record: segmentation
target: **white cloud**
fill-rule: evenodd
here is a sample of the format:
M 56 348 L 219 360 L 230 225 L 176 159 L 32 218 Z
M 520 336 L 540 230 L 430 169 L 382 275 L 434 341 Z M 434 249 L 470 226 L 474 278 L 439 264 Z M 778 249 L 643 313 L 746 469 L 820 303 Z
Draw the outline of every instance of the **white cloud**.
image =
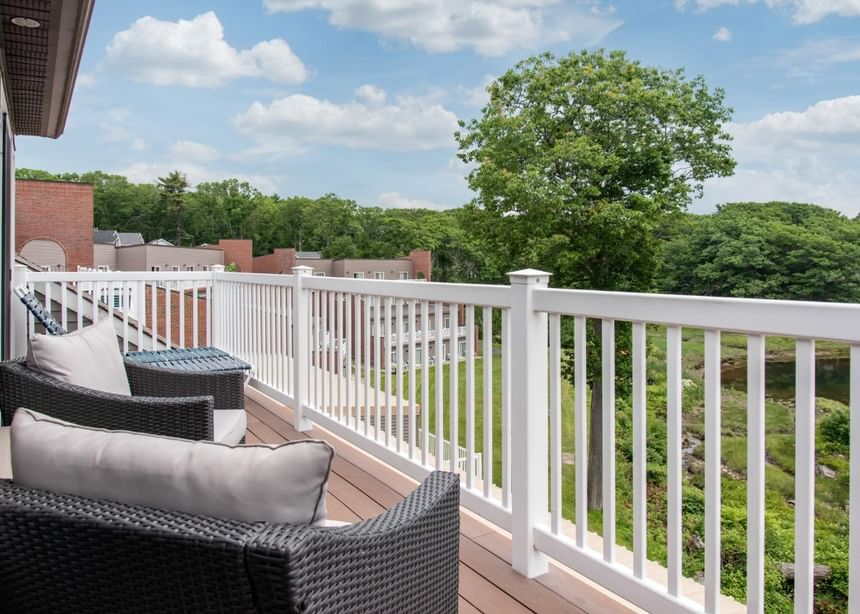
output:
M 114 172 L 125 176 L 133 183 L 156 183 L 159 177 L 163 177 L 176 170 L 186 174 L 190 185 L 195 186 L 200 183 L 235 178 L 248 183 L 265 193 L 275 193 L 278 189 L 277 182 L 275 178 L 264 175 L 247 175 L 223 170 L 211 169 L 197 163 L 179 160 L 164 162 L 137 162 Z
M 378 199 L 378 205 L 385 209 L 402 209 L 406 208 L 435 209 L 437 210 L 450 208 L 450 205 L 446 205 L 423 199 L 413 199 L 407 198 L 396 192 L 387 192 L 379 195 Z
M 199 15 L 190 20 L 180 20 L 176 22 L 162 21 L 149 16 L 138 19 L 129 29 L 116 33 L 107 49 L 108 61 L 135 80 L 158 85 L 180 85 L 192 87 L 218 87 L 238 77 L 260 77 L 277 83 L 299 83 L 307 79 L 307 69 L 285 41 L 279 38 L 258 43 L 251 49 L 237 50 L 224 39 L 223 27 L 215 13 L 210 11 Z
M 763 0 L 769 8 L 783 10 L 790 13 L 794 22 L 798 24 L 808 24 L 817 22 L 830 16 L 851 17 L 860 16 L 860 0 Z M 693 0 L 698 11 L 704 11 L 725 5 L 737 5 L 741 4 L 740 0 Z M 686 0 L 674 0 L 675 7 L 679 10 L 684 10 L 688 4 Z M 743 0 L 747 4 L 754 4 L 759 0 Z
M 330 23 L 337 27 L 370 31 L 389 39 L 405 41 L 429 52 L 449 52 L 467 48 L 486 56 L 501 56 L 514 49 L 542 47 L 552 41 L 574 41 L 578 46 L 595 44 L 620 25 L 622 21 L 612 17 L 612 7 L 604 8 L 599 0 L 579 0 L 573 3 L 553 0 L 263 0 L 267 10 L 289 12 L 311 9 L 328 11 Z
M 481 108 L 489 102 L 489 95 L 488 88 L 495 80 L 494 76 L 487 74 L 484 77 L 480 85 L 470 88 L 461 86 L 457 88 L 457 93 L 465 104 L 471 107 Z
M 712 38 L 716 41 L 721 42 L 730 42 L 732 39 L 732 33 L 729 29 L 725 27 L 720 27 L 714 34 Z
M 831 38 L 818 40 L 808 41 L 800 46 L 780 53 L 777 62 L 787 68 L 792 75 L 802 77 L 808 77 L 829 66 L 837 64 L 860 62 L 860 39 Z
M 175 142 L 171 148 L 173 156 L 179 159 L 191 161 L 209 161 L 214 160 L 220 157 L 218 150 L 212 146 L 192 141 L 184 140 L 180 140 Z
M 738 168 L 735 176 L 708 181 L 705 192 L 705 205 L 711 205 L 729 200 L 770 200 L 805 201 L 834 208 L 852 216 L 860 212 L 860 177 L 855 162 L 860 158 L 860 95 L 818 102 L 805 110 L 771 113 L 756 121 L 731 124 L 728 128 L 735 138 L 733 146 Z
M 147 144 L 145 140 L 141 137 L 135 137 L 131 142 L 131 148 L 136 151 L 142 151 L 147 149 Z
M 456 115 L 439 104 L 415 97 L 398 96 L 393 103 L 381 104 L 377 102 L 385 92 L 374 90 L 376 97 L 372 103 L 357 101 L 339 104 L 305 95 L 297 94 L 274 100 L 268 106 L 255 101 L 246 112 L 233 117 L 233 123 L 239 132 L 253 138 L 257 143 L 256 153 L 295 151 L 314 144 L 401 151 L 437 149 L 454 146 L 453 134 L 458 128 Z
M 366 84 L 359 87 L 355 92 L 357 97 L 369 104 L 374 105 L 380 105 L 384 103 L 387 95 L 385 91 L 375 86 Z
M 79 72 L 75 82 L 78 87 L 87 88 L 91 87 L 95 85 L 97 81 L 95 76 L 91 73 L 87 73 Z

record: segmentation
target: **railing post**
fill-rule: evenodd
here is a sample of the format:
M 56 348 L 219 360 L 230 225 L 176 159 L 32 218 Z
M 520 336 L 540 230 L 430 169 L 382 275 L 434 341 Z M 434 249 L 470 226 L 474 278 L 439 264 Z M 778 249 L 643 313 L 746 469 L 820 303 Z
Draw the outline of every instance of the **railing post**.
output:
M 548 401 L 547 392 L 548 360 L 548 338 L 547 315 L 533 310 L 533 290 L 547 286 L 550 273 L 527 269 L 508 274 L 511 284 L 512 298 L 510 319 L 511 367 L 510 372 L 518 375 L 511 386 L 511 479 L 512 501 L 512 561 L 514 570 L 530 578 L 548 572 L 547 556 L 534 548 L 534 528 L 536 524 L 544 522 L 548 507 Z
M 19 301 L 17 296 L 12 295 L 10 302 L 10 355 L 8 358 L 15 358 L 27 355 L 28 328 L 27 315 L 27 310 Z M 26 266 L 18 264 L 13 267 L 11 284 L 9 290 L 11 292 L 18 286 L 25 283 L 28 270 Z
M 212 339 L 208 341 L 208 345 L 224 349 L 225 332 L 223 328 L 225 303 L 218 288 L 218 278 L 217 274 L 225 271 L 224 265 L 212 265 L 211 270 L 211 281 L 210 298 L 211 304 L 210 313 L 213 321 L 209 323 Z M 184 300 L 184 292 L 180 291 L 180 300 Z
M 303 278 L 311 275 L 313 268 L 306 266 L 297 266 L 292 269 L 295 282 L 292 319 L 293 326 L 294 354 L 294 427 L 297 431 L 310 431 L 314 424 L 308 419 L 304 417 L 303 411 L 308 399 L 309 375 L 312 371 L 310 363 L 310 334 L 309 292 L 303 286 Z

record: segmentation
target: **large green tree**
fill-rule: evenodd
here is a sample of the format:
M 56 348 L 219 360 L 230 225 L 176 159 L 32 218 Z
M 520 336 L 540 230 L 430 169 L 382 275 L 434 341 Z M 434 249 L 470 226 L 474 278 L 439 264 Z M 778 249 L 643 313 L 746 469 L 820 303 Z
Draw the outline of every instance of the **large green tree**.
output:
M 163 213 L 175 223 L 175 233 L 174 244 L 178 246 L 182 245 L 182 240 L 186 237 L 186 233 L 183 229 L 183 218 L 186 210 L 187 198 L 186 194 L 189 184 L 186 175 L 178 171 L 173 171 L 166 176 L 158 178 L 158 185 Z
M 457 136 L 462 161 L 473 166 L 468 185 L 479 194 L 474 204 L 488 214 L 479 228 L 489 249 L 511 269 L 521 266 L 532 266 L 552 271 L 554 286 L 607 290 L 650 291 L 659 259 L 657 232 L 665 218 L 683 210 L 710 177 L 732 174 L 734 163 L 724 126 L 732 112 L 724 105 L 722 89 L 709 90 L 701 76 L 689 79 L 682 72 L 644 66 L 627 58 L 622 51 L 580 51 L 559 59 L 547 53 L 523 60 L 489 86 L 490 99 L 480 118 L 462 124 Z M 589 506 L 598 508 L 602 501 L 601 386 L 598 360 L 590 360 L 591 408 L 589 455 Z M 592 321 L 593 331 L 599 333 L 600 321 Z
M 808 204 L 770 202 L 766 203 L 733 203 L 721 206 L 715 214 L 690 217 L 667 247 L 660 283 L 661 290 L 686 294 L 777 299 L 860 302 L 860 221 L 849 219 L 834 210 Z

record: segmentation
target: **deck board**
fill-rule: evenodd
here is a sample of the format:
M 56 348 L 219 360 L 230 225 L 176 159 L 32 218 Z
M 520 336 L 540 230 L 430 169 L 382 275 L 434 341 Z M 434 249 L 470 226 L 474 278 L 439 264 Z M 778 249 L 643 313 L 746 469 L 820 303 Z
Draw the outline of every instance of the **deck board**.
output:
M 464 613 L 502 614 L 519 612 L 589 614 L 621 611 L 617 602 L 597 593 L 576 577 L 553 565 L 548 574 L 532 581 L 514 572 L 510 566 L 510 538 L 467 513 L 461 513 L 459 610 Z M 416 482 L 323 430 L 316 427 L 310 435 L 295 430 L 290 422 L 291 416 L 288 407 L 277 411 L 259 403 L 249 396 L 246 400 L 248 423 L 246 439 L 249 443 L 276 443 L 306 439 L 311 437 L 328 441 L 336 450 L 329 483 L 328 518 L 353 522 L 374 516 L 401 500 L 416 487 Z

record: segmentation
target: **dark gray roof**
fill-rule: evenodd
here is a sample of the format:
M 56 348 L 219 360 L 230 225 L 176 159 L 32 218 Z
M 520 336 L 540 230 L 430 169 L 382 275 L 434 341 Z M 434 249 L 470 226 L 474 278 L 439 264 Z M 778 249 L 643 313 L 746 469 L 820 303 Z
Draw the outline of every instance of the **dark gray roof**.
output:
M 94 229 L 93 234 L 93 244 L 115 244 L 117 237 L 117 232 L 114 230 L 104 230 Z
M 302 259 L 321 259 L 321 252 L 317 251 L 300 251 L 296 253 L 296 257 Z
M 118 246 L 124 246 L 140 245 L 145 244 L 141 233 L 123 232 L 118 232 L 118 237 L 119 241 Z

